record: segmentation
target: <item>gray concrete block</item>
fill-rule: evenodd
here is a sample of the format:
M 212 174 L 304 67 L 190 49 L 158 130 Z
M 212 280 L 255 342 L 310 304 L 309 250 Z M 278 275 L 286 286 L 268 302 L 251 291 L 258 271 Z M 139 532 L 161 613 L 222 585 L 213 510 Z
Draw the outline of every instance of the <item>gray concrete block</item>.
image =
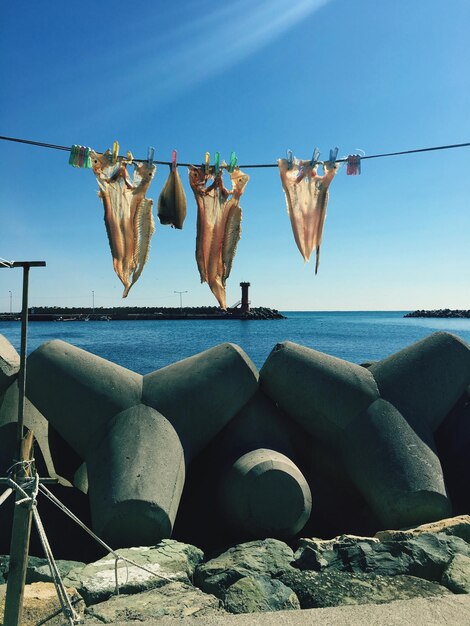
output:
M 353 419 L 380 396 L 374 378 L 368 369 L 332 356 L 287 341 L 276 345 L 260 371 L 260 387 L 269 396 L 288 414 L 304 427 L 307 431 L 328 441 L 334 441 Z
M 14 347 L 12 345 L 4 336 L 0 334 L 0 396 L 12 383 L 16 378 L 18 374 L 20 366 L 20 358 Z
M 107 435 L 88 451 L 86 458 L 88 474 L 90 502 L 94 531 L 114 548 L 141 545 L 156 545 L 162 538 L 170 538 L 184 483 L 185 474 L 184 453 L 178 436 L 167 419 L 150 407 L 138 405 L 121 412 L 107 423 Z
M 142 402 L 164 414 L 173 425 L 181 439 L 187 460 L 194 458 L 246 403 L 256 391 L 258 387 L 258 375 L 255 366 L 244 352 L 235 344 L 225 343 L 144 376 Z
M 303 528 L 309 518 L 312 505 L 312 497 L 306 479 L 294 463 L 286 456 L 274 450 L 258 449 L 247 453 L 238 459 L 230 468 L 221 481 L 219 497 L 224 514 L 228 522 L 236 525 L 252 537 L 292 537 Z
M 397 528 L 421 524 L 449 517 L 451 513 L 451 506 L 446 493 L 440 462 L 436 454 L 421 438 L 391 403 L 379 398 L 373 403 L 349 425 L 338 442 L 338 450 L 347 471 L 378 517 L 386 527 Z
M 108 421 L 117 414 L 140 403 L 142 387 L 142 376 L 60 340 L 53 340 L 42 345 L 29 355 L 27 366 L 27 396 L 60 434 L 83 459 L 86 455 L 88 450 L 105 435 Z
M 445 332 L 437 332 L 411 345 L 370 367 L 379 388 L 381 396 L 393 404 L 415 428 L 428 430 L 434 432 L 446 415 L 465 391 L 470 382 L 470 347 L 462 340 L 456 336 Z

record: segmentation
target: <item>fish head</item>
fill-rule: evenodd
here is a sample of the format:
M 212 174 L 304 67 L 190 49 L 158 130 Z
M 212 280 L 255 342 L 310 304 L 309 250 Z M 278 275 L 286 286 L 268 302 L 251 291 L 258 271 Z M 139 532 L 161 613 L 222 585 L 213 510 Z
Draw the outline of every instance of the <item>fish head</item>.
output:
M 247 184 L 249 180 L 249 176 L 238 169 L 235 169 L 231 174 L 231 178 L 233 190 L 234 194 L 242 195 Z
M 104 153 L 98 153 L 92 150 L 90 154 L 92 166 L 94 173 L 99 176 L 103 174 L 104 170 L 110 167 L 110 157 L 111 153 L 110 153 L 109 149 Z
M 207 176 L 203 167 L 199 167 L 190 165 L 188 170 L 190 186 L 194 189 L 203 189 L 207 180 Z

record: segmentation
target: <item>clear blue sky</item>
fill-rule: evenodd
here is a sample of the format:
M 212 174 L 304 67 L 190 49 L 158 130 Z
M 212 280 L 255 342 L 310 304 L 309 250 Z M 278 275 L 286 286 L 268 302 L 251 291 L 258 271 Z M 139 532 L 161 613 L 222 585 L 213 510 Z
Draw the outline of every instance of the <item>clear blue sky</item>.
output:
M 226 160 L 234 149 L 241 163 L 274 162 L 290 148 L 298 158 L 309 158 L 317 145 L 325 158 L 331 146 L 339 146 L 341 157 L 360 149 L 369 154 L 470 141 L 470 1 L 398 0 L 389 3 L 372 0 L 238 0 L 215 3 L 207 0 L 133 3 L 84 0 L 78 3 L 52 1 L 0 4 L 1 89 L 0 134 L 66 145 L 78 143 L 103 151 L 118 139 L 123 154 L 130 149 L 136 157 L 145 157 L 149 145 L 155 146 L 157 159 L 169 160 L 175 147 L 180 161 L 201 163 L 205 151 L 219 151 Z M 228 305 L 239 299 L 239 281 L 252 282 L 252 304 L 287 310 L 363 310 L 470 307 L 470 148 L 433 153 L 363 161 L 363 175 L 348 178 L 344 167 L 332 182 L 319 274 L 314 276 L 314 263 L 304 264 L 294 242 L 277 169 L 247 170 L 251 177 L 243 198 L 243 232 L 227 288 Z M 91 306 L 91 292 L 95 291 L 95 306 L 178 306 L 179 298 L 173 290 L 186 290 L 184 305 L 217 304 L 207 285 L 201 285 L 194 257 L 196 210 L 184 167 L 180 170 L 188 196 L 188 215 L 183 232 L 156 225 L 149 262 L 126 300 L 121 300 L 122 286 L 113 270 L 95 178 L 90 171 L 70 168 L 66 152 L 0 142 L 2 181 L 0 189 L 1 258 L 21 260 L 47 260 L 47 268 L 31 272 L 31 305 Z M 0 310 L 9 310 L 9 291 L 13 292 L 13 309 L 20 309 L 21 270 L 0 270 Z M 160 166 L 148 195 L 156 201 L 168 174 L 167 166 Z

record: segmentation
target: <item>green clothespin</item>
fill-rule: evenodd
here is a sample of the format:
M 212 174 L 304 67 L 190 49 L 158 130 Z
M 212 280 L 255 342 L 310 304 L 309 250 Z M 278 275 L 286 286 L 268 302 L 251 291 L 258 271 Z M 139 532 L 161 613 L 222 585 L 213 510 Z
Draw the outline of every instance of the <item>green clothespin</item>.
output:
M 75 166 L 78 153 L 79 147 L 78 145 L 72 145 L 70 153 L 69 161 L 69 165 Z
M 231 153 L 229 167 L 228 165 L 228 170 L 231 174 L 233 171 L 237 166 L 237 162 L 238 160 L 235 152 L 233 150 Z
M 219 173 L 220 169 L 220 153 L 218 152 L 216 152 L 214 156 L 214 168 L 216 176 Z
M 92 167 L 91 158 L 91 149 L 88 147 L 86 147 L 85 150 L 84 158 L 84 162 L 83 167 L 86 168 L 90 168 Z

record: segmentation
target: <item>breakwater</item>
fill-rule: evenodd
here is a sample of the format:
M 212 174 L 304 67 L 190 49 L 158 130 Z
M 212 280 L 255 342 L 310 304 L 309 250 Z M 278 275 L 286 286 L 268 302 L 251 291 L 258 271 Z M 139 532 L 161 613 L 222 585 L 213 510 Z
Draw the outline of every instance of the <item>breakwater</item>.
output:
M 181 308 L 163 307 L 132 307 L 96 308 L 91 311 L 87 308 L 79 307 L 33 307 L 28 310 L 28 318 L 30 322 L 39 321 L 70 321 L 109 321 L 118 320 L 122 321 L 147 320 L 225 320 L 229 319 L 248 320 L 257 320 L 280 319 L 286 318 L 279 311 L 265 307 L 259 307 L 253 308 L 246 312 L 236 308 L 229 309 L 224 311 L 217 307 L 185 307 Z M 0 321 L 17 321 L 20 313 L 0 313 Z
M 437 310 L 418 310 L 405 314 L 404 317 L 411 318 L 470 318 L 470 310 L 460 310 L 441 309 Z

